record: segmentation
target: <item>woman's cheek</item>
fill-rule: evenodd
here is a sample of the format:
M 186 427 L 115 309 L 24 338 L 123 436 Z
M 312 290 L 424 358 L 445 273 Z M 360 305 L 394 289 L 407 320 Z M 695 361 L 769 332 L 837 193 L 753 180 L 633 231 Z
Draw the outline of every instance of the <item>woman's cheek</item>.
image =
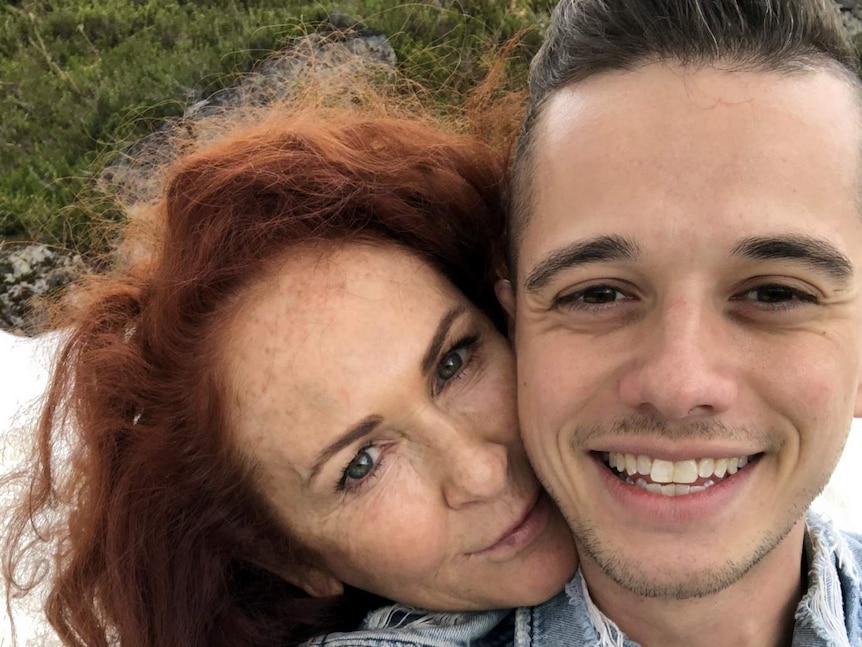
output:
M 388 577 L 405 579 L 411 576 L 425 576 L 437 571 L 445 560 L 449 544 L 447 517 L 441 493 L 434 491 L 432 485 L 419 480 L 417 471 L 402 465 L 393 465 L 390 460 L 386 474 L 381 474 L 378 482 L 371 485 L 370 489 L 359 496 L 364 500 L 354 502 L 349 513 L 343 517 L 341 526 L 348 531 L 341 532 L 335 543 L 343 549 L 342 563 L 349 563 L 351 572 L 375 580 Z M 373 570 L 367 567 L 373 563 Z

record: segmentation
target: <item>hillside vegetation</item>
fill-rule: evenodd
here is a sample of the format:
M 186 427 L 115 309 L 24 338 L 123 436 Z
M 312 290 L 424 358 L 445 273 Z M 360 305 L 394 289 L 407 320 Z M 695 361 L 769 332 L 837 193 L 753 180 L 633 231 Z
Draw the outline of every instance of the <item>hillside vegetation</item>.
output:
M 446 97 L 455 97 L 483 74 L 478 62 L 489 49 L 525 29 L 514 65 L 517 74 L 525 71 L 526 63 L 537 48 L 551 2 L 543 0 L 439 0 L 403 4 L 384 0 L 345 0 L 341 2 L 303 2 L 292 0 L 9 0 L 0 10 L 0 218 L 0 239 L 38 241 L 86 250 L 92 243 L 86 236 L 93 219 L 116 217 L 108 200 L 100 200 L 92 178 L 120 150 L 155 129 L 165 118 L 181 115 L 185 107 L 229 84 L 260 60 L 290 43 L 297 36 L 333 25 L 342 27 L 356 23 L 389 36 L 404 74 Z

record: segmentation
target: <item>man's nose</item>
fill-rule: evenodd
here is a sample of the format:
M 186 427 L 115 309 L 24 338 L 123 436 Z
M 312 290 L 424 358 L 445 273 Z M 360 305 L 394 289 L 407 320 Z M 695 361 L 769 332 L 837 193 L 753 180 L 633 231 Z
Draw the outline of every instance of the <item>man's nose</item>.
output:
M 673 307 L 651 313 L 642 324 L 643 336 L 635 342 L 638 346 L 634 361 L 626 369 L 619 386 L 622 401 L 636 411 L 648 414 L 657 414 L 670 421 L 712 416 L 727 410 L 736 399 L 738 387 L 731 360 L 732 350 L 725 335 L 721 315 L 698 301 L 679 302 Z
M 505 445 L 485 438 L 470 425 L 464 424 L 444 435 L 448 438 L 448 446 L 441 450 L 438 468 L 441 474 L 443 495 L 448 505 L 456 509 L 477 502 L 486 501 L 506 493 L 509 477 L 509 448 Z

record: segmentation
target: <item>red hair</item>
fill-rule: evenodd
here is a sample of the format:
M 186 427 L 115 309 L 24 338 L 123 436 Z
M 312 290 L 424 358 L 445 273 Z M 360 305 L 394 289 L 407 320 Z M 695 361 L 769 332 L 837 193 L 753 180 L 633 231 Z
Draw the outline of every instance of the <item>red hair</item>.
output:
M 314 546 L 304 546 L 277 522 L 254 484 L 254 466 L 243 463 L 231 445 L 218 366 L 218 332 L 233 297 L 258 278 L 276 258 L 309 241 L 371 239 L 403 246 L 425 259 L 500 323 L 492 288 L 492 267 L 503 233 L 501 186 L 505 164 L 500 155 L 475 139 L 415 121 L 319 109 L 276 109 L 265 122 L 235 130 L 212 144 L 186 154 L 169 170 L 162 199 L 146 214 L 156 233 L 154 253 L 145 261 L 87 281 L 76 294 L 70 334 L 59 355 L 38 430 L 38 461 L 26 502 L 18 509 L 6 558 L 7 581 L 13 581 L 29 525 L 60 502 L 69 507 L 56 538 L 55 574 L 46 606 L 48 618 L 66 645 L 93 647 L 286 646 L 321 632 L 352 629 L 380 599 L 353 589 L 338 598 L 312 599 L 285 581 L 291 567 L 313 556 Z M 74 433 L 72 467 L 58 474 L 55 446 L 67 421 Z

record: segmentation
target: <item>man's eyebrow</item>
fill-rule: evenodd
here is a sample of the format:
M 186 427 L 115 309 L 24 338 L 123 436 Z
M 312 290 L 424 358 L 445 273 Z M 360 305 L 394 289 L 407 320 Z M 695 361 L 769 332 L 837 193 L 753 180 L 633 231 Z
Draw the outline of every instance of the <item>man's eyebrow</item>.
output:
M 423 374 L 427 374 L 430 370 L 441 350 L 451 327 L 455 320 L 466 312 L 466 307 L 463 305 L 457 305 L 448 311 L 439 322 L 434 335 L 421 361 L 421 370 Z
M 309 482 L 313 480 L 327 461 L 344 448 L 352 444 L 371 433 L 383 420 L 382 416 L 376 415 L 370 415 L 351 427 L 342 435 L 325 448 L 320 453 L 312 465 L 308 479 Z
M 636 243 L 618 235 L 606 235 L 574 243 L 552 252 L 537 264 L 528 274 L 525 281 L 525 289 L 529 292 L 535 292 L 547 286 L 558 273 L 573 266 L 589 263 L 604 262 L 622 260 L 634 260 L 639 256 L 640 251 Z
M 828 275 L 840 281 L 848 281 L 853 275 L 853 265 L 848 257 L 827 241 L 803 235 L 789 235 L 745 238 L 734 247 L 732 254 L 753 260 L 794 260 L 819 270 L 825 271 Z

